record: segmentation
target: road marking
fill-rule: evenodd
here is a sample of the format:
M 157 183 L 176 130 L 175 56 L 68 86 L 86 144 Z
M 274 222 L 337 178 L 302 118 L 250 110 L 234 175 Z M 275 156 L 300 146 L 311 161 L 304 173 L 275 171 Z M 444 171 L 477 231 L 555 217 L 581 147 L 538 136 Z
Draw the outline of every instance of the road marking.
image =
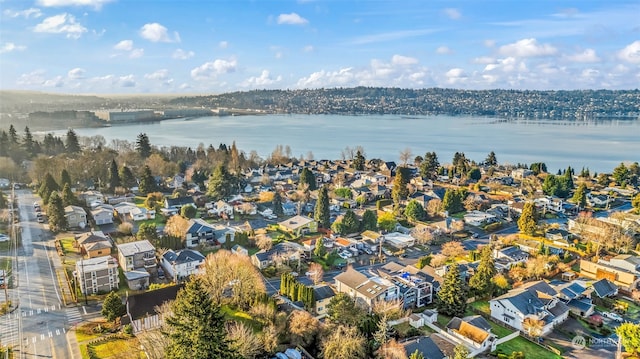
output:
M 88 314 L 85 306 L 82 306 L 85 316 L 86 315 Z
M 45 307 L 44 310 L 46 313 L 50 310 L 49 309 L 48 307 Z
M 63 327 L 62 329 L 63 333 L 66 333 L 66 329 Z
M 41 313 L 41 309 L 37 309 L 37 314 L 40 314 Z
M 36 343 L 37 338 L 35 337 L 33 337 L 32 340 L 33 343 Z
M 29 312 L 29 316 L 32 316 L 34 314 L 33 310 L 30 310 Z
M 26 317 L 26 312 L 23 311 L 22 314 L 23 317 Z
M 44 340 L 45 338 L 45 334 L 41 334 L 41 340 Z
M 53 333 L 50 331 L 49 330 L 48 335 L 50 338 L 53 336 Z
M 56 329 L 56 335 L 60 335 L 60 330 L 58 329 Z

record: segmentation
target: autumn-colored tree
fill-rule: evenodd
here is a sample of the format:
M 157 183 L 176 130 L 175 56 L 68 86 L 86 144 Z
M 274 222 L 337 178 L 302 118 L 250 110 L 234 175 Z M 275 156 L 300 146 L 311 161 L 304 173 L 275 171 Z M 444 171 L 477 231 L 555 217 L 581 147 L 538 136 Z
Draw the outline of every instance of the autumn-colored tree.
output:
M 313 262 L 309 265 L 308 274 L 309 277 L 312 281 L 314 285 L 316 285 L 321 282 L 322 282 L 324 275 L 324 270 L 321 264 Z
M 189 227 L 189 220 L 183 217 L 178 215 L 174 215 L 169 218 L 165 226 L 164 231 L 167 234 L 173 237 L 178 238 L 182 240 L 186 240 L 186 232 Z
M 256 236 L 256 246 L 262 250 L 265 251 L 269 251 L 273 246 L 273 242 L 272 238 L 268 236 L 263 234 L 260 234 Z
M 351 326 L 338 325 L 335 329 L 325 336 L 322 345 L 322 351 L 324 358 L 341 359 L 364 359 L 367 357 L 366 344 L 366 338 L 360 334 L 356 328 Z
M 300 310 L 296 310 L 290 315 L 288 323 L 288 332 L 290 336 L 291 343 L 295 345 L 299 345 L 306 347 L 313 342 L 320 329 L 320 322 L 308 312 Z
M 230 348 L 238 353 L 243 359 L 251 359 L 259 357 L 263 352 L 263 347 L 259 336 L 254 332 L 252 328 L 241 322 L 233 321 L 225 323 L 227 338 L 230 342 Z
M 442 254 L 450 258 L 459 257 L 457 256 L 463 255 L 466 251 L 464 247 L 461 242 L 455 241 L 451 241 L 453 242 L 448 242 L 443 244 L 442 247 L 442 251 L 441 249 Z

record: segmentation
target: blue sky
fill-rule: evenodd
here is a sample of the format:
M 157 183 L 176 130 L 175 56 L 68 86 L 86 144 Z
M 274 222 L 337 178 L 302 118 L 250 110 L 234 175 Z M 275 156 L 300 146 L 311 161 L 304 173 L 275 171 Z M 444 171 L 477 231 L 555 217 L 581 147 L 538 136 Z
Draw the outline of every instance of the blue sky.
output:
M 376 86 L 411 88 L 441 87 L 471 89 L 507 88 L 512 89 L 636 89 L 640 83 L 640 3 L 636 0 L 538 0 L 534 1 L 504 0 L 481 1 L 407 0 L 329 0 L 268 1 L 220 0 L 0 0 L 0 88 L 72 93 L 216 93 L 257 89 L 283 89 Z

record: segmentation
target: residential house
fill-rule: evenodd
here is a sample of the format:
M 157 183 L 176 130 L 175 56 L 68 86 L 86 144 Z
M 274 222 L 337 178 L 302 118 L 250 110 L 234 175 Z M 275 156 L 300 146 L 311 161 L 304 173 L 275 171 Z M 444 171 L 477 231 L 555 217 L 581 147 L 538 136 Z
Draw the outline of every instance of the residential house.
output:
M 513 266 L 519 263 L 523 263 L 527 261 L 529 257 L 528 253 L 522 250 L 517 246 L 510 246 L 500 249 L 495 249 L 493 254 L 495 259 L 496 267 L 502 270 L 509 270 Z
M 561 281 L 553 287 L 557 292 L 556 297 L 564 301 L 567 305 L 571 312 L 582 317 L 588 317 L 594 313 L 595 306 L 592 302 L 592 300 L 587 294 L 587 289 L 585 284 L 581 281 L 573 281 L 566 283 Z
M 120 218 L 121 220 L 125 221 L 131 218 L 131 212 L 137 209 L 138 208 L 134 203 L 128 202 L 121 202 L 114 205 L 113 209 Z
M 392 232 L 390 233 L 384 234 L 383 238 L 383 242 L 392 246 L 398 249 L 401 249 L 415 246 L 415 239 L 411 235 L 398 232 Z
M 612 266 L 609 261 L 602 259 L 595 263 L 589 260 L 580 260 L 580 272 L 581 276 L 598 280 L 605 279 L 613 283 L 621 290 L 630 293 L 637 288 L 639 278 L 637 272 L 632 272 L 625 269 Z
M 554 244 L 559 246 L 566 247 L 570 246 L 572 244 L 569 242 L 570 234 L 568 231 L 561 229 L 556 228 L 548 229 L 545 234 L 545 238 L 552 240 Z
M 122 321 L 122 324 L 131 324 L 134 334 L 148 330 L 159 329 L 163 322 L 161 314 L 157 312 L 157 308 L 161 307 L 165 303 L 173 301 L 177 296 L 178 291 L 182 288 L 181 284 L 172 286 L 161 288 L 155 290 L 126 296 L 125 301 L 126 314 Z
M 348 293 L 356 302 L 370 309 L 374 302 L 381 300 L 389 301 L 400 298 L 400 294 L 399 287 L 389 280 L 377 276 L 369 277 L 349 266 L 346 271 L 341 273 L 334 278 L 335 282 L 335 286 L 338 292 Z
M 216 202 L 207 203 L 204 207 L 208 209 L 207 213 L 210 215 L 214 215 L 220 217 L 225 216 L 229 218 L 233 218 L 234 211 L 234 207 L 230 204 L 224 201 L 220 200 Z
M 482 316 L 471 316 L 463 318 L 453 317 L 446 326 L 446 331 L 465 347 L 469 348 L 471 352 L 475 354 L 486 351 L 491 351 L 493 342 L 496 340 L 496 335 L 491 333 L 491 326 Z
M 86 227 L 87 223 L 86 211 L 82 207 L 71 205 L 64 207 L 65 217 L 69 228 L 78 228 L 82 229 Z
M 107 292 L 118 289 L 119 285 L 119 274 L 117 261 L 112 256 L 103 256 L 99 257 L 86 259 L 77 260 L 74 275 L 80 285 L 80 289 L 83 294 L 93 294 Z
M 275 245 L 268 251 L 262 250 L 251 256 L 251 261 L 257 268 L 262 269 L 272 265 L 276 265 L 286 261 L 298 261 L 301 259 L 301 255 L 304 251 L 304 247 L 294 242 L 285 241 Z
M 112 243 L 110 238 L 105 235 L 102 231 L 93 231 L 91 232 L 83 233 L 75 236 L 75 247 L 80 249 L 80 253 L 85 255 L 89 258 L 92 258 L 110 255 L 112 248 Z
M 278 223 L 279 227 L 283 230 L 292 234 L 295 236 L 299 236 L 303 235 L 307 233 L 313 233 L 317 232 L 318 226 L 317 222 L 313 219 L 305 216 L 298 215 L 291 218 Z
M 325 316 L 327 313 L 327 307 L 329 303 L 336 293 L 331 286 L 327 285 L 319 285 L 313 287 L 314 296 L 313 296 L 315 303 L 314 311 L 317 316 Z
M 607 195 L 601 195 L 592 194 L 590 191 L 586 196 L 587 200 L 587 204 L 592 207 L 597 207 L 601 208 L 605 207 L 611 202 L 611 198 Z
M 604 278 L 592 283 L 593 292 L 600 298 L 611 297 L 615 297 L 618 293 L 618 287 L 612 282 Z
M 247 249 L 242 246 L 238 244 L 236 244 L 231 248 L 231 252 L 235 254 L 247 256 L 248 258 L 249 254 L 249 253 Z
M 296 214 L 298 209 L 298 208 L 295 203 L 290 202 L 286 202 L 282 204 L 283 211 L 283 215 L 288 216 L 292 216 Z
M 248 202 L 243 202 L 234 205 L 233 208 L 236 213 L 243 215 L 256 215 L 257 213 L 257 207 L 254 203 Z
M 127 278 L 130 289 L 137 289 L 148 286 L 149 274 L 157 275 L 157 265 L 155 253 L 155 247 L 147 240 L 126 243 L 117 245 L 118 253 L 118 260 L 119 264 L 125 273 L 124 273 Z
M 520 168 L 513 170 L 510 175 L 513 179 L 520 180 L 521 180 L 527 177 L 534 175 L 534 171 L 527 169 Z
M 162 256 L 161 262 L 160 264 L 167 276 L 177 282 L 181 282 L 193 274 L 198 274 L 206 258 L 200 252 L 190 249 L 186 249 L 175 252 L 169 248 Z
M 410 339 L 401 343 L 405 350 L 407 357 L 417 351 L 425 358 L 432 359 L 444 359 L 453 358 L 455 345 L 441 336 L 440 334 L 432 334 L 429 336 L 422 336 Z
M 499 221 L 495 215 L 485 212 L 474 210 L 465 214 L 463 219 L 465 223 L 472 226 L 476 226 L 476 227 L 492 223 Z
M 539 335 L 547 335 L 553 328 L 566 320 L 570 311 L 567 305 L 562 301 L 556 297 L 557 293 L 549 284 L 544 281 L 537 281 L 528 283 L 519 288 L 514 289 L 499 297 L 489 300 L 491 313 L 491 317 L 502 323 L 521 331 L 530 333 L 530 328 L 527 328 L 525 319 L 542 321 L 543 326 Z
M 98 207 L 92 210 L 91 209 L 91 213 L 96 225 L 101 225 L 112 224 L 113 222 L 113 210 L 109 210 L 103 207 Z
M 388 280 L 395 284 L 399 289 L 399 298 L 402 299 L 404 308 L 420 308 L 432 303 L 435 298 L 435 292 L 439 285 L 434 276 L 429 275 L 413 266 L 406 266 L 394 261 L 390 261 L 377 270 L 379 276 Z
M 164 203 L 164 208 L 169 209 L 175 209 L 179 211 L 182 207 L 186 205 L 190 205 L 194 207 L 197 207 L 193 198 L 194 197 L 188 196 L 184 196 L 186 197 L 182 197 L 172 198 L 166 197 Z
M 129 215 L 132 220 L 136 222 L 146 220 L 155 219 L 155 210 L 148 210 L 147 208 L 141 207 L 135 207 L 130 210 Z
M 90 190 L 79 193 L 78 198 L 78 199 L 82 201 L 89 207 L 96 203 L 104 203 L 105 198 L 103 194 L 101 192 L 94 190 Z

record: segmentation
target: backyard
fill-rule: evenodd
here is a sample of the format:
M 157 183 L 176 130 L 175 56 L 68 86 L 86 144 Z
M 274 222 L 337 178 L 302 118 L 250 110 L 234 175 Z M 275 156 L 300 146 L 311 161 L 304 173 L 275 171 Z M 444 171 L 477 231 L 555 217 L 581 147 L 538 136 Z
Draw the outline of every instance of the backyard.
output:
M 506 354 L 508 355 L 514 352 L 520 352 L 524 353 L 526 359 L 561 359 L 561 356 L 557 355 L 542 347 L 533 343 L 526 339 L 520 336 L 517 337 L 506 342 L 498 345 L 493 354 Z

